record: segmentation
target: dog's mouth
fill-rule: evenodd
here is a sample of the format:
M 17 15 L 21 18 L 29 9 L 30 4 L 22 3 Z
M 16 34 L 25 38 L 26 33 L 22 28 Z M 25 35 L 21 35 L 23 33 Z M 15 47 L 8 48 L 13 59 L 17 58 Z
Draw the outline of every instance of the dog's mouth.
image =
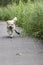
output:
M 11 26 L 9 26 L 10 31 L 12 29 L 14 28 Z

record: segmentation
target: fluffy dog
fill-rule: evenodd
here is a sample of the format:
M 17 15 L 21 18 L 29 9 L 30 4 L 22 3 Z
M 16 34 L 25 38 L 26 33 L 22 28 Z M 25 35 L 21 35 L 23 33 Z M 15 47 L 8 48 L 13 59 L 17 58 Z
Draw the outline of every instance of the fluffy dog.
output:
M 13 37 L 13 34 L 14 30 L 17 34 L 21 34 L 20 33 L 16 31 L 15 26 L 16 20 L 17 22 L 17 17 L 13 18 L 13 20 L 8 20 L 7 23 L 7 31 L 10 37 Z

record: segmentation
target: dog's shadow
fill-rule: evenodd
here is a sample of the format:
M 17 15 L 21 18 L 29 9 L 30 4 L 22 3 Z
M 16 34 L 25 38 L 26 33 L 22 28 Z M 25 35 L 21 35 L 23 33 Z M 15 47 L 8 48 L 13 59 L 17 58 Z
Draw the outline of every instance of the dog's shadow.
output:
M 7 36 L 3 36 L 0 38 L 5 39 L 11 39 L 20 38 L 20 36 L 12 36 L 14 37 Z

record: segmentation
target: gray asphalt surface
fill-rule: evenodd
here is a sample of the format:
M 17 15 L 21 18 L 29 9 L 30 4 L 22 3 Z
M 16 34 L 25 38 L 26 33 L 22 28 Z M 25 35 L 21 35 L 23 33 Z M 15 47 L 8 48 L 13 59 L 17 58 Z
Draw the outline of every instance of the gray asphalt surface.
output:
M 0 65 L 43 65 L 43 42 L 42 42 L 39 40 L 33 38 L 27 37 L 22 37 L 18 36 L 15 32 L 14 34 L 14 37 L 13 38 L 9 38 L 7 32 L 6 27 L 6 23 L 4 22 L 5 23 L 1 22 L 0 25 Z

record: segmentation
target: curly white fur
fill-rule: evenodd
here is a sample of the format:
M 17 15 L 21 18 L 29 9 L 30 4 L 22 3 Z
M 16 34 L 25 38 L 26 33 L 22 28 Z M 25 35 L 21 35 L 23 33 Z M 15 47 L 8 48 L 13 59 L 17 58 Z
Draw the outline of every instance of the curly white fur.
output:
M 14 27 L 15 30 L 15 24 L 17 20 L 17 17 L 13 18 L 12 20 L 8 20 L 7 23 L 7 27 L 11 26 Z
M 7 22 L 7 26 L 8 34 L 10 34 L 9 31 L 13 34 L 11 31 L 12 30 L 9 30 L 10 25 L 15 31 L 15 24 L 17 20 L 17 17 L 13 18 L 12 20 L 8 20 Z

